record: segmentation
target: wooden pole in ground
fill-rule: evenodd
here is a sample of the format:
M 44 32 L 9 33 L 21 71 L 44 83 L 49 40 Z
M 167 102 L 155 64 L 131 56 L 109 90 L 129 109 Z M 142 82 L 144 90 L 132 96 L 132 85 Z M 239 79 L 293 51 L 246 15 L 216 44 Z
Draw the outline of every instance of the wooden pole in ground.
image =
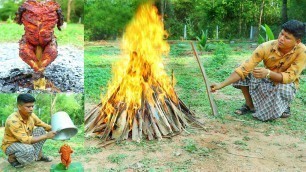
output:
M 192 42 L 190 42 L 193 50 L 193 52 L 195 56 L 201 70 L 202 75 L 205 83 L 206 87 L 207 94 L 210 102 L 210 107 L 211 105 L 213 115 L 218 115 L 217 107 L 214 101 L 211 93 L 210 86 L 208 82 L 208 78 L 205 72 L 204 68 L 201 64 L 200 60 L 198 56 L 198 54 Z
M 53 100 L 52 98 L 53 94 L 51 94 L 50 93 L 51 99 L 51 103 L 50 110 L 51 118 L 54 112 L 55 106 L 55 105 L 57 97 L 57 94 L 54 94 L 55 96 Z

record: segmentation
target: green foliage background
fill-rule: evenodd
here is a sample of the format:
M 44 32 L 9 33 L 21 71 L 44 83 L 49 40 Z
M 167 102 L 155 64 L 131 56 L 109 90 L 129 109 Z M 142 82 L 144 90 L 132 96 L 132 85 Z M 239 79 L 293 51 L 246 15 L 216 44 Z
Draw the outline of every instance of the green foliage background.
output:
M 20 1 L 12 0 L 0 0 L 0 20 L 3 21 L 7 21 L 9 18 L 14 19 L 15 17 L 15 11 L 16 13 L 19 7 L 25 0 Z M 73 0 L 71 4 L 71 17 L 70 22 L 75 23 L 79 22 L 79 18 L 83 18 L 81 20 L 81 22 L 83 22 L 84 14 L 84 9 L 83 11 L 84 5 L 84 0 Z M 62 12 L 64 16 L 65 21 L 66 21 L 67 13 L 68 0 L 57 0 L 57 1 L 61 6 Z M 2 4 L 2 9 L 1 7 Z
M 85 0 L 85 4 L 84 8 L 85 14 L 85 40 L 113 39 L 116 39 L 117 36 L 123 33 L 124 28 L 127 23 L 131 18 L 139 1 L 135 0 L 114 0 L 110 1 L 110 0 L 101 1 L 89 0 Z
M 251 1 L 237 0 L 155 0 L 155 5 L 159 8 L 159 12 L 164 11 L 164 18 L 165 28 L 169 34 L 169 39 L 180 39 L 183 35 L 184 26 L 187 25 L 187 39 L 194 39 L 201 34 L 201 30 L 208 30 L 208 37 L 213 40 L 216 36 L 216 27 L 218 24 L 219 30 L 219 38 L 225 39 L 240 38 L 248 38 L 250 33 L 250 27 L 253 26 L 258 29 L 259 25 L 260 7 L 263 0 L 253 0 Z M 92 41 L 92 40 L 115 39 L 123 33 L 125 25 L 129 22 L 135 11 L 141 0 L 85 0 L 85 40 Z M 280 30 L 281 20 L 282 0 L 265 0 L 264 10 L 261 23 L 269 25 L 276 35 Z M 296 0 L 292 0 L 288 2 L 288 19 L 297 19 L 305 22 L 306 10 L 306 1 Z
M 78 23 L 80 18 L 81 18 L 81 23 L 83 23 L 84 19 L 84 0 L 72 0 L 71 5 L 71 12 L 70 17 L 71 15 L 70 22 L 74 23 Z M 67 12 L 68 0 L 57 0 L 57 2 L 61 5 L 61 9 L 62 9 L 65 20 L 66 22 Z
M 64 111 L 68 113 L 75 125 L 82 125 L 84 121 L 84 96 L 81 94 L 72 94 L 64 93 L 62 94 L 56 94 L 57 97 L 55 105 L 52 110 L 53 114 L 59 111 Z M 39 118 L 45 122 L 50 124 L 51 114 L 51 99 L 53 100 L 56 95 L 48 94 L 32 94 L 36 99 L 34 110 L 34 112 Z M 0 126 L 4 126 L 5 121 L 8 116 L 15 111 L 17 111 L 17 106 L 16 101 L 18 94 L 0 94 Z

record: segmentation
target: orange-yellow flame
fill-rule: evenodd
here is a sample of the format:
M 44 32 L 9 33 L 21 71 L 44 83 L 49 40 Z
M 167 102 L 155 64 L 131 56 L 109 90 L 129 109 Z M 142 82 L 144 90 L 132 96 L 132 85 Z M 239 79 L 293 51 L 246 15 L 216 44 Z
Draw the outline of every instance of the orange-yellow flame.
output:
M 109 116 L 115 112 L 116 106 L 121 103 L 125 103 L 126 107 L 128 110 L 128 119 L 131 124 L 136 111 L 141 107 L 142 99 L 144 99 L 149 102 L 153 102 L 153 92 L 158 93 L 158 97 L 162 102 L 165 95 L 173 101 L 177 103 L 177 98 L 173 88 L 173 85 L 170 78 L 166 74 L 162 60 L 162 56 L 168 54 L 170 47 L 168 43 L 164 40 L 167 36 L 161 17 L 158 14 L 157 8 L 150 3 L 147 3 L 140 6 L 135 16 L 127 27 L 123 36 L 121 48 L 123 53 L 123 59 L 113 66 L 113 78 L 111 83 L 109 86 L 107 95 L 103 102 L 105 106 L 104 112 L 108 115 L 107 119 L 109 120 Z

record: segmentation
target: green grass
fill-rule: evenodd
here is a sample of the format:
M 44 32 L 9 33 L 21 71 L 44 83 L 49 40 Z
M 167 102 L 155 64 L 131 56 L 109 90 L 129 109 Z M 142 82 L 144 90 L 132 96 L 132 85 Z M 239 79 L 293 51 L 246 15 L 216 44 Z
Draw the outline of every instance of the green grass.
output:
M 56 28 L 54 29 L 57 40 L 59 46 L 64 45 L 73 45 L 78 47 L 83 48 L 84 44 L 84 25 L 80 24 L 68 24 L 66 28 L 67 29 L 62 29 L 62 31 L 60 31 Z M 23 25 L 19 25 L 15 23 L 8 24 L 6 23 L 0 23 L 0 42 L 18 42 L 21 38 L 24 33 L 24 27 Z
M 223 96 L 214 97 L 217 105 L 219 114 L 218 116 L 212 116 L 207 94 L 206 93 L 205 85 L 198 65 L 194 57 L 190 46 L 188 42 L 183 42 L 176 44 L 171 44 L 171 48 L 169 56 L 164 58 L 165 68 L 170 77 L 173 70 L 176 81 L 175 89 L 178 95 L 191 110 L 195 111 L 198 117 L 204 117 L 224 123 L 234 122 L 236 119 L 241 121 L 242 125 L 258 128 L 262 127 L 266 129 L 265 133 L 268 134 L 272 132 L 279 133 L 296 135 L 302 139 L 306 139 L 306 124 L 305 126 L 306 116 L 304 112 L 306 103 L 306 76 L 302 74 L 300 85 L 300 89 L 297 93 L 295 100 L 291 103 L 292 117 L 285 119 L 279 119 L 268 122 L 262 122 L 255 119 L 250 115 L 239 116 L 234 114 L 235 109 L 241 106 L 244 102 L 242 95 L 239 90 L 229 86 L 217 92 Z M 100 102 L 100 93 L 105 94 L 107 88 L 107 84 L 111 78 L 111 65 L 119 59 L 120 50 L 118 46 L 87 46 L 85 49 L 85 93 L 87 102 Z M 209 53 L 203 52 L 199 52 L 201 61 L 211 82 L 219 82 L 223 80 L 242 62 L 250 56 L 253 50 L 249 48 L 249 43 L 240 43 L 238 44 L 231 44 L 231 46 L 224 45 L 227 51 L 218 50 Z M 220 55 L 227 57 L 224 61 L 221 57 L 217 58 Z
M 119 59 L 117 58 L 113 58 L 105 57 L 106 54 L 110 52 L 115 52 L 119 50 L 112 47 L 109 47 L 107 51 L 105 47 L 89 47 L 85 49 L 86 53 L 85 52 L 86 56 L 84 59 L 84 76 L 86 79 L 84 83 L 86 100 L 86 101 L 94 100 L 92 101 L 96 102 L 100 100 L 100 95 L 105 93 L 107 89 L 107 84 L 108 82 L 111 78 L 111 67 L 112 63 Z
M 213 151 L 205 147 L 202 147 L 198 146 L 198 144 L 192 139 L 186 139 L 182 141 L 184 142 L 184 144 L 183 149 L 188 152 L 194 154 L 195 154 L 199 156 L 209 156 L 209 154 Z
M 124 154 L 113 154 L 107 157 L 107 158 L 109 162 L 119 164 L 123 162 L 123 160 L 128 156 Z

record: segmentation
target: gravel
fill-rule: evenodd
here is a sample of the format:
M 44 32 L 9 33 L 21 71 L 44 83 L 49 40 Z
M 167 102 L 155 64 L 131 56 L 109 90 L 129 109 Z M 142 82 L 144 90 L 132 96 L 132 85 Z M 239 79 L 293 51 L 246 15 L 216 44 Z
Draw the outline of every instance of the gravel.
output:
M 58 46 L 58 56 L 46 69 L 44 73 L 46 79 L 52 82 L 56 88 L 58 88 L 62 92 L 69 92 L 82 93 L 84 90 L 84 54 L 83 50 L 72 46 Z M 36 92 L 40 92 L 37 90 L 33 90 L 32 77 L 34 70 L 29 67 L 26 63 L 19 58 L 19 47 L 18 43 L 0 43 L 0 92 L 5 93 Z M 52 89 L 48 89 L 42 92 L 53 92 Z

